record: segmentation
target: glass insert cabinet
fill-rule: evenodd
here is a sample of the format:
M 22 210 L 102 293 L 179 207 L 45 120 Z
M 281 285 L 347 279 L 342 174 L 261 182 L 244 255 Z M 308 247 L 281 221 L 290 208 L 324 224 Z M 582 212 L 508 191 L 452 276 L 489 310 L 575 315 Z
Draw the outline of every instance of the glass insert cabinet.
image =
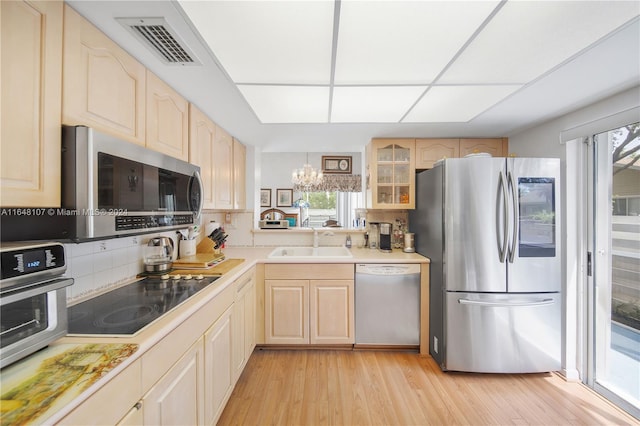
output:
M 411 209 L 415 208 L 414 184 L 415 180 L 415 145 L 414 140 L 398 139 L 372 139 L 366 150 L 367 161 L 367 208 L 396 209 Z

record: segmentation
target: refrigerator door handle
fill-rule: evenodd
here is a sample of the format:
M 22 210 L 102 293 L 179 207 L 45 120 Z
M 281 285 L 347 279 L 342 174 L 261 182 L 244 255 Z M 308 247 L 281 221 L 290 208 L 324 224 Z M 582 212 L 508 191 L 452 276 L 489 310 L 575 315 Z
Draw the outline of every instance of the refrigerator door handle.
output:
M 513 209 L 513 222 L 512 237 L 511 246 L 509 252 L 508 259 L 509 263 L 513 263 L 515 255 L 516 250 L 519 227 L 519 212 L 517 188 L 512 174 L 508 171 L 508 183 L 511 193 L 512 197 Z
M 507 253 L 508 235 L 507 225 L 508 209 L 507 207 L 508 195 L 504 172 L 501 170 L 499 178 L 499 187 L 502 191 L 502 234 L 503 232 L 502 241 L 502 245 L 499 245 L 498 249 L 499 251 L 499 259 L 500 263 L 504 263 L 506 258 Z M 497 226 L 496 227 L 496 233 L 500 228 L 499 224 L 500 222 L 500 217 L 496 217 Z M 498 244 L 500 241 L 500 235 L 498 235 Z
M 526 300 L 510 302 L 506 301 L 484 301 L 464 299 L 462 298 L 457 300 L 460 304 L 473 305 L 485 306 L 492 307 L 531 307 L 552 305 L 555 302 L 551 298 L 532 300 Z

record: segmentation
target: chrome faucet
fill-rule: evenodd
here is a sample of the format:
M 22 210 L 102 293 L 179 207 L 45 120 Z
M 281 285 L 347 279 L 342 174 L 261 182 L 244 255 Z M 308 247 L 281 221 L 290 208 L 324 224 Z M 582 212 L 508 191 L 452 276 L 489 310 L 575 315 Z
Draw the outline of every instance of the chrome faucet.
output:
M 318 248 L 319 244 L 319 237 L 317 229 L 314 229 L 313 240 L 313 246 L 314 248 Z

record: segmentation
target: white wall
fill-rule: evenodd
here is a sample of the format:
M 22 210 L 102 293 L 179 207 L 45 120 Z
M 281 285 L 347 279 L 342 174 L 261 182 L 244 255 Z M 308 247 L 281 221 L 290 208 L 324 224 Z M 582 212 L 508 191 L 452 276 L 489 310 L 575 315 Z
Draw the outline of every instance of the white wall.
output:
M 640 85 L 621 93 L 509 137 L 509 151 L 519 157 L 547 157 L 560 158 L 562 165 L 562 212 L 563 210 L 562 231 L 563 245 L 562 249 L 565 305 L 564 318 L 563 366 L 565 375 L 570 379 L 584 379 L 583 363 L 585 338 L 583 325 L 584 315 L 583 295 L 584 287 L 584 258 L 581 247 L 583 230 L 577 218 L 582 216 L 583 206 L 582 181 L 583 173 L 581 156 L 583 152 L 577 142 L 565 144 L 560 142 L 561 134 L 573 129 L 592 127 L 591 123 L 640 106 Z M 611 130 L 602 127 L 599 131 Z

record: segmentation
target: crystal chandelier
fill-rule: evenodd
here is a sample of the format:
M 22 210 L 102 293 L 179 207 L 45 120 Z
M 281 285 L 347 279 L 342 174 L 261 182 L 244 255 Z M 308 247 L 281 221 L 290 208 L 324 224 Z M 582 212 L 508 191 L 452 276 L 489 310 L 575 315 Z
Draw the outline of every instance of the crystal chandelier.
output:
M 320 184 L 323 180 L 323 175 L 322 171 L 317 172 L 308 162 L 308 153 L 307 156 L 307 161 L 301 169 L 295 169 L 292 173 L 292 180 L 293 184 L 302 187 L 307 191 L 312 187 Z

